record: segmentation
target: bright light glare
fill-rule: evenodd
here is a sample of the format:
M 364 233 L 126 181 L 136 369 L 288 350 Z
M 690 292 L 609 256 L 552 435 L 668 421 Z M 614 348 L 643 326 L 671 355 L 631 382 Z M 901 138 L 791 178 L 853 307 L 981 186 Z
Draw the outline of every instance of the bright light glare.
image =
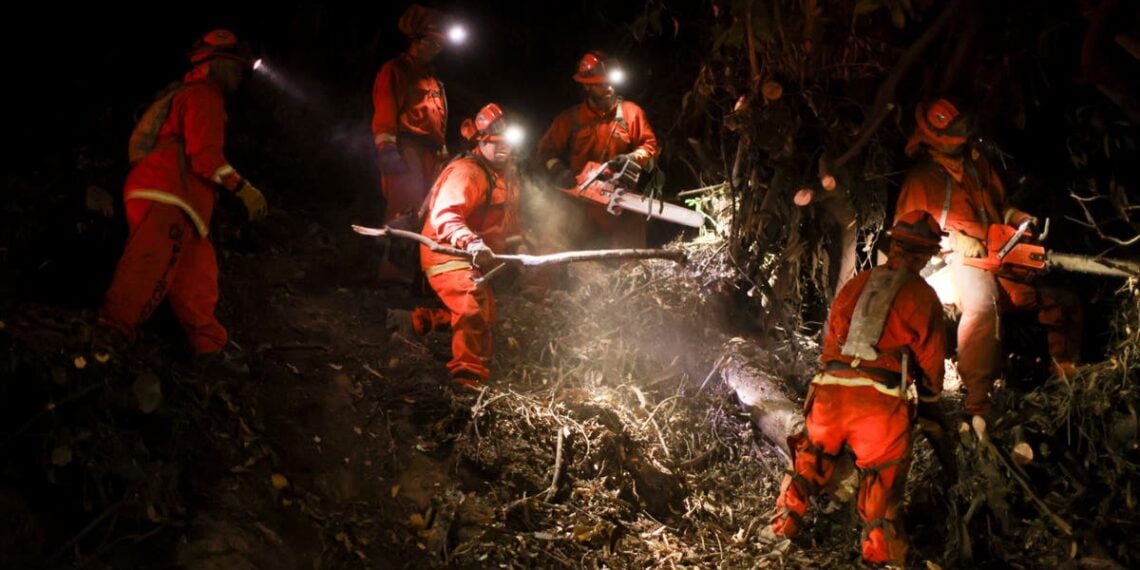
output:
M 520 127 L 516 125 L 510 125 L 504 130 L 503 137 L 506 142 L 512 145 L 520 145 L 525 139 L 525 131 Z
M 261 58 L 257 58 L 253 64 L 252 69 L 256 71 L 262 69 L 264 65 L 263 61 Z
M 467 30 L 461 25 L 456 24 L 450 27 L 447 33 L 447 37 L 452 44 L 460 45 L 466 42 L 467 36 Z
M 948 264 L 925 278 L 928 284 L 933 288 L 942 304 L 956 304 L 958 300 L 958 292 L 953 280 L 950 268 Z
M 623 70 L 619 68 L 615 68 L 608 72 L 607 77 L 609 83 L 616 85 L 621 85 L 625 80 L 625 75 Z

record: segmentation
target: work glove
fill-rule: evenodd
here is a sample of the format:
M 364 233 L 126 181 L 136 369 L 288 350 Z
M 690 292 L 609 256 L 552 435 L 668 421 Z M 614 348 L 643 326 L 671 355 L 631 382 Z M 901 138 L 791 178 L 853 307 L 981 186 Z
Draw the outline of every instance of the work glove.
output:
M 633 156 L 632 153 L 628 153 L 624 154 L 620 154 L 613 157 L 607 162 L 607 166 L 613 169 L 619 169 L 626 164 L 625 163 L 633 160 Z
M 494 259 L 494 252 L 480 239 L 474 239 L 465 246 L 465 251 L 472 256 L 472 264 L 476 267 L 483 267 L 489 265 Z
M 1017 227 L 1023 222 L 1028 220 L 1030 228 L 1036 228 L 1038 225 L 1038 218 L 1016 208 L 1010 207 L 1005 212 L 1003 218 L 1006 224 Z
M 384 143 L 378 146 L 378 157 L 380 173 L 388 175 L 397 175 L 407 173 L 409 169 L 406 163 L 396 147 L 394 143 Z
M 957 232 L 955 251 L 966 257 L 973 258 L 980 258 L 985 256 L 985 248 L 981 240 L 978 239 L 961 232 Z
M 628 153 L 626 154 L 621 154 L 609 159 L 606 164 L 606 174 L 611 175 L 621 170 L 625 166 L 627 162 L 635 161 L 633 153 Z
M 264 195 L 255 187 L 247 181 L 243 181 L 236 193 L 237 197 L 241 200 L 247 211 L 250 221 L 255 221 L 264 218 L 268 211 L 268 206 Z

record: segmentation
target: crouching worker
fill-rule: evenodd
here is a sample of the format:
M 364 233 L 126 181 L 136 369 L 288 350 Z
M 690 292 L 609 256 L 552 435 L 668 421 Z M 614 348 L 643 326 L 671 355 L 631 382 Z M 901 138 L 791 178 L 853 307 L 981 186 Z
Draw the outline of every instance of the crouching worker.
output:
M 214 30 L 196 43 L 189 57 L 192 68 L 177 85 L 166 91 L 147 111 L 131 136 L 130 150 L 132 166 L 124 187 L 125 206 L 130 235 L 99 314 L 99 322 L 92 348 L 96 356 L 111 354 L 135 337 L 137 329 L 166 298 L 186 334 L 197 363 L 209 366 L 222 363 L 224 370 L 241 371 L 245 366 L 236 364 L 223 352 L 229 336 L 214 314 L 218 296 L 218 265 L 208 231 L 218 188 L 235 194 L 244 204 L 252 221 L 267 213 L 266 199 L 256 188 L 236 172 L 223 154 L 226 113 L 224 106 L 226 96 L 236 91 L 250 65 L 248 51 L 229 30 Z
M 479 390 L 490 375 L 489 365 L 492 355 L 491 327 L 495 319 L 495 300 L 489 287 L 480 287 L 477 282 L 495 265 L 494 252 L 505 250 L 508 237 L 519 233 L 519 185 L 514 156 L 522 137 L 521 128 L 509 124 L 498 105 L 491 103 L 482 108 L 474 118 L 465 120 L 461 126 L 461 135 L 475 145 L 472 150 L 449 163 L 437 179 L 429 195 L 429 212 L 421 232 L 425 236 L 441 244 L 465 250 L 470 256 L 461 257 L 433 251 L 422 245 L 420 250 L 421 266 L 431 286 L 447 309 L 416 309 L 411 316 L 416 331 L 421 334 L 450 325 L 452 332 L 452 357 L 447 367 L 456 387 Z
M 847 448 L 852 452 L 861 474 L 857 509 L 864 522 L 862 554 L 864 562 L 904 566 L 908 546 L 901 515 L 904 487 L 911 454 L 911 416 L 906 387 L 916 378 L 919 414 L 929 413 L 924 408 L 936 406 L 941 394 L 944 372 L 945 340 L 942 307 L 933 289 L 918 274 L 932 255 L 938 252 L 942 229 L 930 214 L 918 211 L 902 215 L 888 234 L 892 239 L 886 264 L 857 275 L 838 292 L 829 315 L 821 359 L 823 369 L 812 381 L 805 406 L 805 430 L 789 439 L 795 469 L 783 481 L 769 534 L 791 538 L 801 528 L 809 497 L 827 484 L 833 473 L 837 457 Z

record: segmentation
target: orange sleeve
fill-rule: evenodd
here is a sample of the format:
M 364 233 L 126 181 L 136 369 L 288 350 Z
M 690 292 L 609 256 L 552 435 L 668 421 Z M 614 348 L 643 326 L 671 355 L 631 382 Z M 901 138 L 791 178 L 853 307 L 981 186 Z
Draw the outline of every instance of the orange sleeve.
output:
M 226 117 L 224 99 L 219 89 L 202 81 L 176 95 L 186 155 L 189 159 L 189 169 L 193 174 L 216 183 L 221 183 L 223 177 L 237 178 L 223 153 Z M 229 190 L 236 189 L 227 184 Z
M 561 113 L 554 119 L 546 132 L 537 144 L 536 155 L 544 170 L 550 170 L 550 161 L 555 160 L 561 161 L 568 167 L 564 162 L 569 149 L 569 140 L 573 123 L 573 114 L 579 110 L 575 107 Z
M 634 148 L 631 152 L 635 155 L 635 160 L 639 165 L 644 167 L 657 157 L 659 153 L 659 148 L 656 136 L 649 123 L 643 110 L 633 102 L 623 102 L 627 110 L 625 114 L 630 131 L 631 138 Z
M 375 79 L 372 92 L 372 98 L 374 109 L 371 128 L 374 136 L 374 144 L 378 146 L 384 143 L 395 143 L 398 127 L 398 120 L 401 107 L 403 103 L 401 95 L 401 86 L 404 79 L 396 64 L 396 60 L 390 60 L 382 66 Z
M 464 161 L 456 163 L 442 173 L 437 193 L 434 199 L 428 221 L 439 240 L 456 247 L 463 248 L 470 242 L 480 237 L 468 225 L 467 220 L 479 205 L 485 202 L 487 192 L 492 190 L 483 188 L 486 184 L 486 176 L 479 165 Z

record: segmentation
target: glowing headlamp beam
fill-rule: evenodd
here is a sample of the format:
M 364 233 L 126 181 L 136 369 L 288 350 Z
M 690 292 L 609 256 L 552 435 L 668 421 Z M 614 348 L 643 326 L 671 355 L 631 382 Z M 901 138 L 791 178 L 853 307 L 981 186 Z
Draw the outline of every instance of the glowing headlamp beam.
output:
M 503 133 L 503 140 L 509 144 L 514 145 L 520 145 L 525 139 L 525 131 L 519 125 L 508 125 Z
M 463 25 L 455 24 L 450 27 L 447 32 L 447 38 L 449 42 L 455 45 L 460 45 L 464 44 L 467 38 L 467 31 Z
M 614 68 L 607 73 L 607 79 L 609 83 L 616 85 L 621 85 L 625 80 L 625 74 L 623 70 L 619 68 Z

